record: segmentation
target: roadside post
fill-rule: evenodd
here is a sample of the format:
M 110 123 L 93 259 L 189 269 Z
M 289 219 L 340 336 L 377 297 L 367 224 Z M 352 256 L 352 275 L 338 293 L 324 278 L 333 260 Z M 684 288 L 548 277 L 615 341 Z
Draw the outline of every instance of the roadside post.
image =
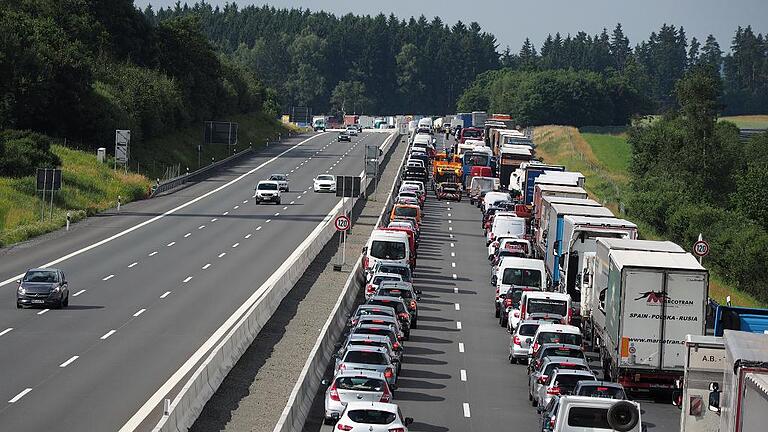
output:
M 710 246 L 705 240 L 704 241 L 701 232 L 698 237 L 698 240 L 694 243 L 693 248 L 693 254 L 698 257 L 699 263 L 702 264 L 703 257 L 707 256 L 710 251 Z
M 66 231 L 69 231 L 71 219 L 71 212 L 69 211 L 67 211 L 66 216 Z
M 120 213 L 121 203 L 121 197 L 119 194 L 117 201 L 117 213 Z
M 334 267 L 334 271 L 341 271 L 344 264 L 345 264 L 346 236 L 347 231 L 350 227 L 351 223 L 349 217 L 345 215 L 338 215 L 335 220 L 334 223 L 336 230 L 340 232 L 341 237 L 342 249 L 342 253 L 338 262 Z

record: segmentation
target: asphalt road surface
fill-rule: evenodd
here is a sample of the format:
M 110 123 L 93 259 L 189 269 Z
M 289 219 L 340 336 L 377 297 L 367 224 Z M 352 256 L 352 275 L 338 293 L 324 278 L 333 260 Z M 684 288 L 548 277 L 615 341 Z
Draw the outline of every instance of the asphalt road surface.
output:
M 283 141 L 205 181 L 168 196 L 123 206 L 120 214 L 105 214 L 75 225 L 69 233 L 59 232 L 30 243 L 0 252 L 0 431 L 115 431 L 121 428 L 215 330 L 272 274 L 339 201 L 334 195 L 312 193 L 312 178 L 320 173 L 358 175 L 363 169 L 364 146 L 368 143 L 380 145 L 389 134 L 363 134 L 350 142 L 336 143 L 336 134 L 328 133 Z M 17 310 L 15 304 L 16 276 L 27 269 L 62 259 L 56 266 L 64 270 L 70 282 L 70 307 L 62 310 L 32 309 Z M 255 183 L 273 173 L 290 174 L 290 192 L 284 193 L 281 205 L 268 204 L 256 205 L 252 198 Z M 139 426 L 139 430 L 153 427 L 159 415 Z
M 540 417 L 527 399 L 527 366 L 509 364 L 507 357 L 510 336 L 494 316 L 493 301 L 494 291 L 490 284 L 490 271 L 482 228 L 480 211 L 464 198 L 460 203 L 437 201 L 431 193 L 424 208 L 424 222 L 414 278 L 416 284 L 423 292 L 420 308 L 418 328 L 411 331 L 411 340 L 406 341 L 403 365 L 393 401 L 399 405 L 404 415 L 415 419 L 409 431 L 438 432 L 450 431 L 495 432 L 501 430 L 540 431 Z M 650 432 L 663 432 L 679 430 L 679 410 L 670 404 L 639 399 L 644 423 Z M 332 426 L 322 426 L 323 431 L 332 431 Z M 439 148 L 442 138 L 438 138 Z

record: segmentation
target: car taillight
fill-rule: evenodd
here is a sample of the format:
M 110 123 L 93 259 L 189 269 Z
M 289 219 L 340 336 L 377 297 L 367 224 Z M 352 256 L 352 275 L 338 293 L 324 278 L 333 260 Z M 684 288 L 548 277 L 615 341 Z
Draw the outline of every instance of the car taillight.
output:
M 412 300 L 410 303 L 410 309 L 415 310 L 417 308 L 417 304 L 416 301 Z
M 410 317 L 408 313 L 404 312 L 400 313 L 399 312 L 398 317 L 401 319 L 406 320 Z
M 521 345 L 520 338 L 518 336 L 514 336 L 513 339 L 513 343 L 518 346 Z
M 385 383 L 382 395 L 379 402 L 388 403 L 391 401 L 391 393 L 388 387 Z
M 573 314 L 574 314 L 574 308 L 572 307 L 570 308 L 569 308 L 567 312 L 566 321 L 564 324 L 568 324 L 571 322 Z
M 534 354 L 538 351 L 539 346 L 538 342 L 535 342 L 532 349 Z
M 366 293 L 371 294 L 375 292 L 375 290 L 372 284 L 368 284 L 367 286 L 366 284 Z
M 519 310 L 518 312 L 517 310 L 513 312 L 513 316 L 517 318 L 521 317 L 520 316 Z
M 367 269 L 369 268 L 369 258 L 368 256 L 364 256 L 363 261 L 363 267 Z
M 395 342 L 393 345 L 393 349 L 396 350 L 400 349 L 400 345 L 399 342 Z
M 510 299 L 505 299 L 503 303 L 504 305 L 504 307 L 510 307 L 512 304 L 512 300 Z
M 334 401 L 340 401 L 340 398 L 337 389 L 335 385 L 335 380 L 334 383 L 330 389 L 329 388 L 330 399 Z
M 346 365 L 343 363 L 341 363 L 338 368 L 339 372 L 344 371 L 346 369 Z
M 537 382 L 541 384 L 546 384 L 548 379 L 548 376 L 546 375 L 542 375 L 538 377 Z
M 348 431 L 352 430 L 354 426 L 350 426 L 339 423 L 336 428 L 337 430 Z
M 392 428 L 388 429 L 388 432 L 405 432 L 405 429 L 401 427 L 395 427 L 397 428 Z
M 560 395 L 560 387 L 550 387 L 552 388 L 548 388 L 546 392 L 549 395 Z
M 384 373 L 384 377 L 388 379 L 392 378 L 393 376 L 393 370 L 390 368 L 386 368 L 385 372 Z
M 549 423 L 549 427 L 550 429 L 554 429 L 556 418 L 556 416 L 551 416 Z

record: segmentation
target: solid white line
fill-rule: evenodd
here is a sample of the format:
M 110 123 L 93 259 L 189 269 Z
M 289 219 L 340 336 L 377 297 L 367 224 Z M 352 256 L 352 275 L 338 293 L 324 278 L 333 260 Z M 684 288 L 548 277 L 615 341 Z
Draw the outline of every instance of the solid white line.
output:
M 99 339 L 104 340 L 105 340 L 115 333 L 116 333 L 116 330 L 112 329 L 114 330 L 111 330 L 105 334 Z
M 165 217 L 208 197 L 236 183 L 273 162 L 284 155 L 320 135 L 315 135 L 302 141 L 245 173 L 223 185 L 161 214 L 152 218 L 97 242 L 37 267 L 43 268 L 51 267 L 64 261 L 119 238 Z M 14 282 L 24 276 L 23 272 L 4 281 L 0 282 L 0 287 Z
M 460 310 L 460 305 L 459 303 L 455 303 L 455 310 L 458 311 Z
M 60 368 L 64 368 L 68 366 L 68 365 L 72 363 L 80 357 L 76 355 L 74 356 L 73 356 L 66 361 L 59 365 Z
M 102 279 L 104 281 L 105 281 L 109 280 L 115 276 L 114 274 L 111 274 L 107 276 Z
M 258 231 L 262 229 L 262 226 L 258 226 L 256 229 L 256 231 Z
M 454 262 L 452 262 L 452 267 L 455 268 L 456 267 L 456 263 Z
M 166 292 L 159 297 L 162 299 L 163 299 L 167 297 L 169 294 L 170 296 L 171 291 L 168 291 Z
M 171 247 L 176 244 L 175 240 L 174 242 L 171 242 L 167 244 L 167 247 Z
M 204 270 L 208 269 L 211 265 L 212 264 L 208 263 L 201 268 Z
M 18 394 L 8 401 L 8 403 L 14 403 L 21 399 L 24 396 L 31 391 L 32 391 L 32 388 L 26 388 Z
M 209 221 L 212 222 L 214 222 L 218 220 L 217 218 L 213 218 Z
M 456 324 L 457 329 L 460 330 L 462 329 L 462 325 L 461 321 L 457 321 Z
M 219 254 L 218 257 L 219 258 L 221 258 L 226 255 L 226 252 L 223 252 Z
M 238 247 L 240 243 L 236 243 L 232 245 L 232 248 L 236 248 Z
M 137 312 L 133 314 L 133 317 L 137 317 L 139 316 L 147 310 L 144 308 L 137 311 Z
M 460 343 L 462 342 L 458 343 L 458 348 L 460 353 L 464 353 L 465 351 L 464 343 Z
M 187 283 L 188 282 L 194 277 L 191 276 L 189 276 L 183 280 L 183 283 Z
M 12 328 L 8 328 L 6 329 L 1 332 L 0 331 L 0 336 L 2 336 L 8 333 L 14 329 Z
M 127 267 L 130 268 L 131 268 L 137 265 L 138 263 L 136 262 L 134 262 Z
M 184 238 L 189 238 L 187 237 L 191 236 L 191 233 L 188 233 L 184 235 Z
M 243 237 L 246 239 L 248 239 L 253 235 L 250 233 L 245 236 Z
M 200 230 L 205 228 L 205 225 L 202 225 L 197 228 Z
M 466 370 L 462 369 L 460 371 L 460 377 L 461 381 L 467 382 L 467 374 Z
M 463 407 L 464 417 L 469 418 L 471 417 L 470 412 L 470 407 L 469 403 L 463 403 Z
M 77 297 L 78 296 L 86 291 L 87 290 L 83 289 L 77 292 L 78 293 L 73 294 L 73 297 Z

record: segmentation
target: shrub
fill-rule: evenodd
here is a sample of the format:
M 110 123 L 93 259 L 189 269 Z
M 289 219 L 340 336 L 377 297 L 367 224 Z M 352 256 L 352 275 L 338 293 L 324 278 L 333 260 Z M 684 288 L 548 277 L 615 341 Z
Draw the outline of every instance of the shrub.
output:
M 36 168 L 41 167 L 55 167 L 60 165 L 61 161 L 51 150 L 51 146 L 54 142 L 51 137 L 30 131 L 6 130 L 0 132 L 0 176 L 13 177 L 21 177 L 35 174 Z

